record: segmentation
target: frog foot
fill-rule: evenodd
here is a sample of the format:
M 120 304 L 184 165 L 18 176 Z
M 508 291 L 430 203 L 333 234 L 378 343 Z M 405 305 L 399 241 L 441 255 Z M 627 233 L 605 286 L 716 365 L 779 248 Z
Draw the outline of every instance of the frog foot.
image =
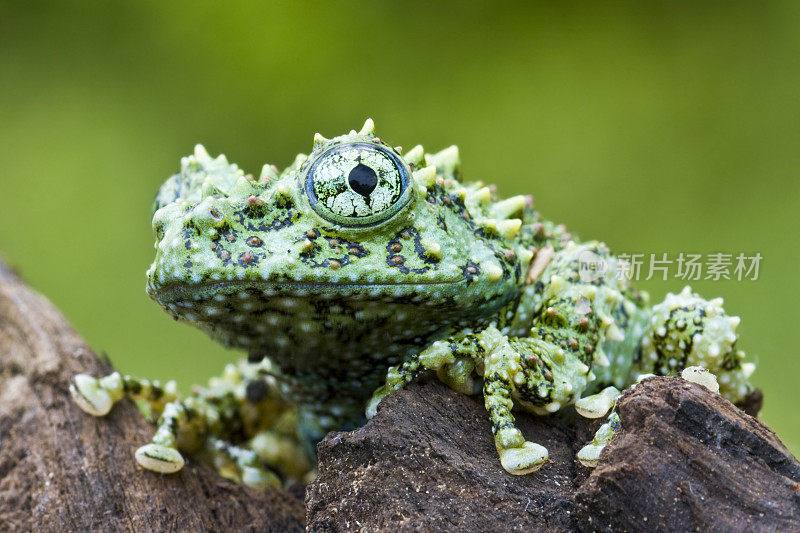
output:
M 176 449 L 162 444 L 150 443 L 139 448 L 135 453 L 135 458 L 138 464 L 145 469 L 160 473 L 174 473 L 180 470 L 184 466 L 185 462 L 180 452 Z
M 383 394 L 381 389 L 386 387 L 382 387 L 372 396 L 367 405 L 365 410 L 365 414 L 367 419 L 372 419 L 376 415 L 378 406 L 385 396 L 388 395 L 388 391 Z
M 379 403 L 388 395 L 400 389 L 415 379 L 424 369 L 419 356 L 406 362 L 401 365 L 388 368 L 385 384 L 374 392 L 365 409 L 366 418 L 370 419 L 375 416 Z
M 582 448 L 577 454 L 578 459 L 585 467 L 593 468 L 597 466 L 599 456 L 607 444 L 601 444 L 589 443 Z
M 84 374 L 79 374 L 74 376 L 69 386 L 70 393 L 74 401 L 79 407 L 83 411 L 93 416 L 100 417 L 109 413 L 119 394 L 112 394 L 121 388 L 121 378 L 117 372 L 104 378 L 100 379 Z
M 605 447 L 619 431 L 621 428 L 620 418 L 615 408 L 610 414 L 607 420 L 597 431 L 592 441 L 581 449 L 577 455 L 578 460 L 585 466 L 592 468 L 597 465 L 600 454 Z
M 613 386 L 609 386 L 600 392 L 596 394 L 579 399 L 575 403 L 576 411 L 582 416 L 586 418 L 599 418 L 606 415 L 614 406 L 617 399 L 621 394 L 619 390 Z
M 521 446 L 512 448 L 499 449 L 498 451 L 502 467 L 508 472 L 514 475 L 524 475 L 535 471 L 542 467 L 548 460 L 548 450 L 543 446 L 526 440 Z

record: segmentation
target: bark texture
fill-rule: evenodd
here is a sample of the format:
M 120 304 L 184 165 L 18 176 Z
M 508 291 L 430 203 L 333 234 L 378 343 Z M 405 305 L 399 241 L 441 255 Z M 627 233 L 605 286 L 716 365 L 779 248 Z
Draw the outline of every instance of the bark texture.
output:
M 520 414 L 517 419 L 525 435 L 549 448 L 551 462 L 533 475 L 515 477 L 503 471 L 496 456 L 489 423 L 480 399 L 457 394 L 437 382 L 415 384 L 383 400 L 376 416 L 364 427 L 349 433 L 331 433 L 319 444 L 320 474 L 307 491 L 308 527 L 313 531 L 372 530 L 445 531 L 800 531 L 800 465 L 765 425 L 717 395 L 675 376 L 648 379 L 622 398 L 619 408 L 624 430 L 604 451 L 597 469 L 584 468 L 574 457 L 602 420 L 590 421 L 575 416 L 539 417 Z M 752 395 L 749 407 L 760 405 L 759 395 Z

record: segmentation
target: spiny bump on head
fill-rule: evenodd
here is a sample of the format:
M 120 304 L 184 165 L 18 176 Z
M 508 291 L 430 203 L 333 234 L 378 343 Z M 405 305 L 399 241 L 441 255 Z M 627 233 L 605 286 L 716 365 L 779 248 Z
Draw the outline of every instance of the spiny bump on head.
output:
M 270 164 L 264 164 L 262 169 L 258 182 L 262 184 L 265 184 L 276 181 L 279 177 L 280 173 L 278 168 L 274 165 Z
M 258 194 L 262 188 L 258 187 L 255 182 L 244 176 L 240 176 L 230 191 L 230 196 L 241 198 L 246 198 L 252 195 Z
M 521 218 L 522 215 L 527 203 L 527 198 L 523 195 L 518 195 L 497 202 L 491 205 L 488 210 L 488 213 L 491 217 L 499 220 L 511 218 Z
M 625 339 L 625 335 L 616 323 L 612 323 L 605 331 L 605 336 L 606 340 L 613 341 L 621 341 Z
M 606 367 L 610 366 L 610 362 L 602 348 L 602 345 L 598 345 L 598 349 L 596 351 L 594 355 L 593 362 L 594 365 L 600 367 Z M 591 346 L 590 344 L 586 347 Z
M 319 133 L 315 133 L 313 144 L 313 150 L 317 151 L 321 149 L 325 144 L 329 142 L 329 139 L 326 138 Z
M 481 270 L 486 274 L 487 280 L 491 282 L 495 282 L 500 280 L 503 274 L 503 269 L 497 262 L 492 260 L 493 261 L 486 261 L 481 264 Z
M 425 153 L 423 148 L 421 145 L 417 145 L 405 154 L 404 158 L 406 162 L 410 165 L 414 167 L 418 167 L 424 162 L 425 158 Z
M 525 246 L 518 250 L 516 254 L 520 261 L 523 266 L 527 265 L 532 260 L 534 255 L 534 251 L 530 250 L 529 247 Z
M 347 134 L 328 139 L 318 132 L 314 136 L 312 152 L 316 154 L 323 152 L 328 148 L 342 142 L 368 142 L 381 143 L 380 139 L 376 138 L 374 134 L 375 127 L 372 119 L 368 118 L 361 129 L 359 131 L 351 130 Z M 398 147 L 394 149 L 399 153 L 402 149 Z
M 512 240 L 517 234 L 522 225 L 522 220 L 520 219 L 497 220 L 492 218 L 480 218 L 477 222 L 487 233 L 499 236 L 506 240 Z
M 436 168 L 432 165 L 421 168 L 413 173 L 414 180 L 420 185 L 426 188 L 431 188 L 435 184 L 436 176 Z
M 481 187 L 481 188 L 470 190 L 466 194 L 466 202 L 468 206 L 475 207 L 486 205 L 490 202 L 492 198 L 491 189 L 488 187 Z
M 298 171 L 302 168 L 304 164 L 309 158 L 308 154 L 298 153 L 293 162 L 281 172 L 280 177 L 283 177 L 289 173 L 293 172 Z
M 425 251 L 425 254 L 430 260 L 439 262 L 441 259 L 441 246 L 438 242 L 428 239 L 422 238 L 421 244 Z
M 497 222 L 497 230 L 500 235 L 507 240 L 510 240 L 514 238 L 518 232 L 522 224 L 521 219 L 509 219 L 507 220 L 502 220 Z
M 367 118 L 364 124 L 358 134 L 360 135 L 369 136 L 374 135 L 375 126 L 374 122 L 371 118 Z
M 199 143 L 195 145 L 193 153 L 194 158 L 200 162 L 204 162 L 208 161 L 209 162 L 213 160 L 203 145 Z
M 201 185 L 201 200 L 209 197 L 216 197 L 220 198 L 226 196 L 211 180 L 207 178 Z
M 424 154 L 426 165 L 435 165 L 439 172 L 447 177 L 456 178 L 460 175 L 460 157 L 458 147 L 454 145 L 434 154 Z

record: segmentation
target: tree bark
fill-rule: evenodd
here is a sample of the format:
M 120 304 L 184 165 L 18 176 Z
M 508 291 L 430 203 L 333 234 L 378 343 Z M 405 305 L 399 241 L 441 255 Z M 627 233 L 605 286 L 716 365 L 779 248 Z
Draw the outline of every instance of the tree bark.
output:
M 86 415 L 72 403 L 67 390 L 70 376 L 82 372 L 100 376 L 111 372 L 110 363 L 101 361 L 46 299 L 28 289 L 7 266 L 0 261 L 0 531 L 171 531 L 227 531 L 232 530 L 303 531 L 305 517 L 302 496 L 278 489 L 258 492 L 220 478 L 214 470 L 189 458 L 181 473 L 163 476 L 138 469 L 132 455 L 138 445 L 148 442 L 154 430 L 131 401 L 122 401 L 103 420 Z
M 525 436 L 549 448 L 550 462 L 533 474 L 515 477 L 502 470 L 494 447 L 489 420 L 480 398 L 463 396 L 434 381 L 411 385 L 386 398 L 369 424 L 350 433 L 331 433 L 318 445 L 320 474 L 307 490 L 308 525 L 311 531 L 369 530 L 416 531 L 769 531 L 800 531 L 800 465 L 766 426 L 715 393 L 677 377 L 649 377 L 620 400 L 619 409 L 623 430 L 605 449 L 595 470 L 582 466 L 574 456 L 603 420 L 586 420 L 566 410 L 556 417 L 538 417 L 519 412 L 516 419 Z

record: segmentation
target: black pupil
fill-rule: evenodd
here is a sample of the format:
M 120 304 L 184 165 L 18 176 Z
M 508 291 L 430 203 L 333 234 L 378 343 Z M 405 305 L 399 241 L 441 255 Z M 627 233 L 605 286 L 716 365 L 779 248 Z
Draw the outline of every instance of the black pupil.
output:
M 350 187 L 356 192 L 364 197 L 368 197 L 374 190 L 378 183 L 378 178 L 374 170 L 368 166 L 362 163 L 360 163 L 350 171 L 348 179 Z

